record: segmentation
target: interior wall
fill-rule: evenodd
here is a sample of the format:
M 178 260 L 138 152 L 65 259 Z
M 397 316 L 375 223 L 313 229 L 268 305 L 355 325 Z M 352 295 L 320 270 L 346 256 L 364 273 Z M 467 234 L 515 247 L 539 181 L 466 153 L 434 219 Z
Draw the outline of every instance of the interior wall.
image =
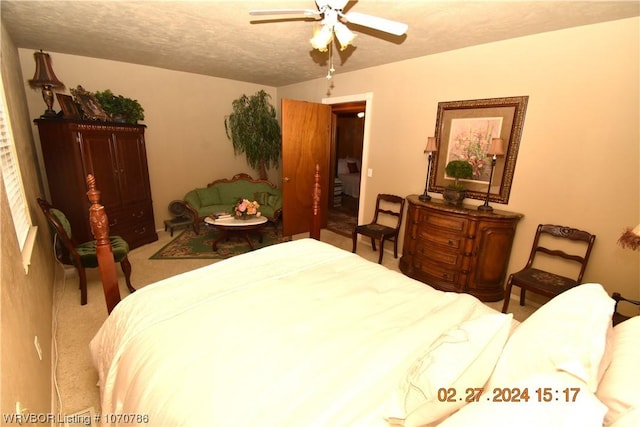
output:
M 0 173 L 0 367 L 0 404 L 3 417 L 15 413 L 17 401 L 32 413 L 52 413 L 52 389 L 51 384 L 52 362 L 51 346 L 52 334 L 52 306 L 54 281 L 56 266 L 52 252 L 52 246 L 46 222 L 35 201 L 41 195 L 39 174 L 35 167 L 36 157 L 30 126 L 31 117 L 28 112 L 24 94 L 23 78 L 21 73 L 17 49 L 2 25 L 1 32 L 1 69 L 18 159 L 21 169 L 23 182 L 32 220 L 38 227 L 35 244 L 28 273 L 25 272 L 3 180 Z M 38 357 L 34 342 L 37 335 L 42 351 L 42 361 Z M 3 419 L 2 426 L 7 422 Z
M 163 229 L 163 220 L 170 218 L 167 205 L 174 200 L 181 200 L 187 192 L 197 187 L 204 187 L 215 179 L 230 178 L 237 173 L 246 173 L 257 179 L 259 173 L 248 166 L 244 154 L 234 155 L 233 147 L 225 132 L 224 120 L 231 112 L 231 102 L 244 94 L 251 95 L 262 89 L 271 95 L 275 107 L 276 89 L 249 83 L 114 61 L 49 52 L 56 75 L 66 86 L 65 90 L 57 92 L 70 94 L 70 89 L 81 85 L 87 91 L 94 92 L 109 89 L 114 93 L 138 100 L 144 109 L 145 119 L 141 124 L 148 126 L 145 135 L 156 229 Z M 40 92 L 30 89 L 25 79 L 24 83 L 31 118 L 35 119 L 43 113 L 45 108 Z M 33 51 L 28 49 L 19 49 L 22 70 L 27 79 L 31 78 L 35 70 Z M 279 169 L 269 170 L 269 179 L 279 185 Z M 36 147 L 40 147 L 39 137 L 36 126 L 32 125 Z M 60 107 L 56 101 L 53 109 L 59 111 Z
M 616 243 L 623 230 L 640 223 L 640 158 L 639 17 L 518 38 L 434 55 L 348 73 L 341 73 L 339 63 L 333 78 L 332 98 L 370 92 L 374 101 L 367 117 L 371 122 L 370 141 L 363 160 L 374 174 L 366 178 L 360 205 L 366 218 L 372 217 L 375 194 L 385 192 L 402 195 L 421 194 L 424 189 L 427 161 L 423 152 L 427 136 L 434 136 L 438 102 L 529 95 L 529 100 L 509 203 L 505 205 L 492 203 L 493 208 L 523 213 L 524 217 L 518 226 L 508 272 L 524 267 L 538 223 L 558 223 L 588 230 L 598 235 L 584 281 L 601 282 L 610 292 L 617 291 L 635 298 L 640 297 L 640 253 L 622 249 Z M 319 79 L 278 88 L 278 97 L 318 102 L 326 97 L 328 83 L 319 68 Z M 483 203 L 479 200 L 466 200 L 473 207 Z M 441 194 L 431 193 L 432 197 L 441 198 Z

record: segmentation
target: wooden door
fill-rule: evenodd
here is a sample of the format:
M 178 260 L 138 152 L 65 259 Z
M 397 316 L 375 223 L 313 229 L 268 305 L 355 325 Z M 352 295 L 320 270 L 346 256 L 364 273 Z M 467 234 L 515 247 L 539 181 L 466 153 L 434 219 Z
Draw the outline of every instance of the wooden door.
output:
M 315 168 L 316 164 L 320 165 L 321 189 L 321 225 L 326 226 L 326 208 L 329 194 L 329 168 L 331 133 L 331 105 L 283 99 L 281 107 L 282 113 L 282 178 L 283 216 L 283 235 L 287 236 L 310 231 L 310 226 Z

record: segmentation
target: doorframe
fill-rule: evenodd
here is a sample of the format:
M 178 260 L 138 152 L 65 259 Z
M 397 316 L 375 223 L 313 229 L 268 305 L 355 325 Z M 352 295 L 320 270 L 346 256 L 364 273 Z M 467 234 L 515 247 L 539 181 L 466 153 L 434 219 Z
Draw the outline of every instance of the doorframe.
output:
M 323 98 L 321 103 L 330 105 L 347 103 L 352 102 L 365 102 L 365 110 L 362 153 L 362 161 L 360 187 L 360 198 L 359 202 L 360 206 L 366 206 L 366 191 L 368 174 L 370 170 L 369 165 L 369 153 L 370 139 L 371 117 L 373 94 L 372 92 L 365 92 L 365 93 L 349 95 L 339 97 Z M 358 224 L 363 223 L 364 215 L 364 209 L 358 209 Z

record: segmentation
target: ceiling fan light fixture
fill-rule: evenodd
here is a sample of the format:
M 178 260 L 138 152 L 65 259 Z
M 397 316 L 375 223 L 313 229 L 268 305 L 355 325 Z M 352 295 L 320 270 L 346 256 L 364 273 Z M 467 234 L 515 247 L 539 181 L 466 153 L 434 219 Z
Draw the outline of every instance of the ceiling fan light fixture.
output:
M 322 52 L 326 52 L 333 38 L 333 32 L 331 28 L 327 25 L 323 25 L 315 28 L 313 37 L 310 40 L 312 47 Z
M 333 28 L 333 30 L 340 45 L 340 50 L 345 50 L 349 44 L 352 44 L 356 36 L 347 26 L 339 22 L 336 22 Z

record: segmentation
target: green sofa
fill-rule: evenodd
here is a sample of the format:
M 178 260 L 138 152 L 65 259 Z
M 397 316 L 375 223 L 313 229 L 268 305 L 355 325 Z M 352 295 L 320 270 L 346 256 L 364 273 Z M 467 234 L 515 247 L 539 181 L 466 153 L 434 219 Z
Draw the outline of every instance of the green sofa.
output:
M 236 175 L 230 179 L 221 179 L 211 182 L 204 188 L 197 188 L 188 192 L 184 197 L 185 205 L 193 220 L 193 226 L 195 233 L 199 232 L 200 225 L 206 217 L 214 213 L 221 212 L 233 213 L 233 208 L 239 199 L 243 198 L 252 201 L 257 201 L 260 205 L 259 212 L 276 226 L 282 212 L 282 202 L 280 190 L 273 184 L 267 181 L 252 179 L 249 175 L 242 173 Z

